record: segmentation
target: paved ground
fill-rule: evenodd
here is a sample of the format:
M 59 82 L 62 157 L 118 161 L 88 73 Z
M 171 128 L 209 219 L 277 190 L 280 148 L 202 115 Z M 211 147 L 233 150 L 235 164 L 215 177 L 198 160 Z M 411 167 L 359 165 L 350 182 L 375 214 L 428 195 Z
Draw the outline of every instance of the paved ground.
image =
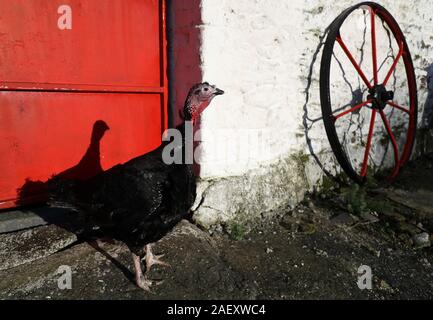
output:
M 231 235 L 220 234 L 211 236 L 185 220 L 173 232 L 156 245 L 156 252 L 164 252 L 171 267 L 157 267 L 150 272 L 151 279 L 164 281 L 149 294 L 137 289 L 131 279 L 132 262 L 125 247 L 119 243 L 100 243 L 101 250 L 93 244 L 77 243 L 75 236 L 53 225 L 42 226 L 29 230 L 0 235 L 0 299 L 239 299 L 433 299 L 433 250 L 429 242 L 433 233 L 433 159 L 425 158 L 409 166 L 392 188 L 344 189 L 331 189 L 324 194 L 309 198 L 294 210 L 282 209 L 278 219 L 267 220 L 246 235 L 239 225 Z M 358 287 L 358 268 L 362 265 L 370 266 L 373 273 L 373 289 L 361 291 Z M 59 290 L 57 281 L 61 275 L 56 273 L 61 265 L 71 266 L 72 274 L 72 290 Z

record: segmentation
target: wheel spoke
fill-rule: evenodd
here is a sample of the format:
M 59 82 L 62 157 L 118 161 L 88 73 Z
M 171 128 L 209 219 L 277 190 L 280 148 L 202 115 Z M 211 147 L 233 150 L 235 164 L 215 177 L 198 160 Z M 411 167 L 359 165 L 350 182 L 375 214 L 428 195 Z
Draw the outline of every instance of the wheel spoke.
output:
M 339 44 L 354 67 L 364 82 L 366 86 L 370 89 L 372 88 L 371 84 L 365 75 L 361 68 L 358 64 L 349 50 L 339 35 L 336 39 L 336 40 Z
M 350 113 L 352 113 L 357 110 L 368 104 L 372 102 L 372 100 L 368 100 L 364 102 L 355 106 L 339 114 L 334 116 L 334 120 L 336 120 Z
M 380 114 L 383 122 L 393 145 L 395 162 L 395 167 L 393 172 L 391 176 L 394 177 L 398 174 L 400 167 L 399 152 L 397 142 L 395 138 L 388 120 L 383 110 L 380 110 Z
M 371 148 L 372 138 L 373 138 L 375 122 L 377 110 L 373 108 L 372 112 L 368 137 L 367 143 L 365 151 L 364 158 L 361 171 L 361 177 L 366 177 L 367 173 L 369 156 Z
M 393 64 L 390 69 L 383 83 L 384 86 L 386 86 L 399 61 L 403 54 L 404 46 L 403 47 L 403 42 L 401 42 L 400 45 L 398 54 L 393 63 Z
M 400 106 L 391 101 L 388 101 L 387 104 L 395 108 L 408 114 L 412 113 L 410 111 L 410 110 Z
M 374 8 L 370 8 L 371 24 L 371 30 L 372 50 L 372 55 L 373 69 L 374 85 L 378 85 L 378 77 L 377 58 L 376 39 L 375 17 L 375 15 Z

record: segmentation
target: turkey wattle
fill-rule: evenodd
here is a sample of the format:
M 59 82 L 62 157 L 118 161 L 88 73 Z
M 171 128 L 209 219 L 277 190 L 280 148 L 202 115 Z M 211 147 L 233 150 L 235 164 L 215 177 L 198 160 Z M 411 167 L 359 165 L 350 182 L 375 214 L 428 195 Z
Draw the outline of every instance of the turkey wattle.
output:
M 83 222 L 82 231 L 83 236 L 89 230 L 98 228 L 103 235 L 111 237 L 126 244 L 132 253 L 136 277 L 136 283 L 140 288 L 149 291 L 152 283 L 146 276 L 153 264 L 167 265 L 158 256 L 152 255 L 151 244 L 159 240 L 179 222 L 188 216 L 196 196 L 196 180 L 190 164 L 166 164 L 163 160 L 163 150 L 169 143 L 168 141 L 152 152 L 134 159 L 124 164 L 116 166 L 88 180 L 71 182 L 58 178 L 53 178 L 50 182 L 51 202 L 77 208 Z M 196 121 L 201 112 L 205 110 L 215 96 L 224 94 L 223 91 L 205 82 L 192 87 L 187 97 L 183 111 L 184 121 Z M 184 156 L 185 146 L 184 137 L 181 146 L 174 152 L 181 152 Z M 142 272 L 141 263 L 143 255 L 146 263 L 146 273 Z M 176 128 L 184 135 L 185 122 Z

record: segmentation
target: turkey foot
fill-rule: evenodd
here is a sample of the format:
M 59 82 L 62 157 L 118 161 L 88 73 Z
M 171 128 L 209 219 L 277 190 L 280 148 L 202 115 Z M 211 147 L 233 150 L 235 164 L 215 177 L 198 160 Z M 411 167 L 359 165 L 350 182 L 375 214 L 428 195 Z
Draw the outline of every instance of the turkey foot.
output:
M 169 266 L 171 265 L 161 260 L 160 259 L 165 255 L 154 255 L 152 252 L 152 246 L 151 244 L 147 244 L 145 247 L 145 253 L 146 251 L 145 257 L 141 260 L 144 260 L 146 263 L 146 273 L 148 273 L 153 265 L 158 265 L 171 267 Z
M 141 266 L 141 258 L 133 253 L 132 255 L 134 264 L 135 274 L 136 285 L 140 288 L 150 293 L 151 293 L 150 288 L 152 284 L 152 281 L 148 279 L 147 278 L 143 273 Z

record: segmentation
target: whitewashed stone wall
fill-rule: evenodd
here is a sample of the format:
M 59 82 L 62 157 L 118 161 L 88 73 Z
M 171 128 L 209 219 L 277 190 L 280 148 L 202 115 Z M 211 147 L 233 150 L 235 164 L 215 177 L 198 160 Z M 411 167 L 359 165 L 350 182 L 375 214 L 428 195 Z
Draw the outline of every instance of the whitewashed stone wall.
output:
M 306 191 L 314 189 L 320 185 L 323 172 L 310 153 L 312 147 L 319 160 L 332 171 L 333 157 L 323 128 L 320 122 L 314 125 L 308 133 L 311 144 L 310 148 L 306 142 L 304 121 L 307 109 L 309 117 L 320 116 L 319 85 L 319 74 L 321 53 L 318 49 L 324 31 L 339 13 L 356 2 L 352 1 L 308 0 L 200 0 L 201 24 L 193 27 L 201 31 L 200 43 L 201 71 L 203 79 L 216 84 L 226 91 L 226 95 L 217 98 L 202 116 L 201 127 L 200 193 L 195 215 L 197 221 L 208 228 L 232 220 L 254 220 L 262 213 L 271 211 L 282 205 L 294 205 L 301 200 Z M 433 62 L 433 2 L 429 0 L 408 1 L 404 0 L 378 1 L 393 14 L 405 33 L 415 64 L 419 92 L 420 120 L 428 96 L 427 83 L 427 69 Z

